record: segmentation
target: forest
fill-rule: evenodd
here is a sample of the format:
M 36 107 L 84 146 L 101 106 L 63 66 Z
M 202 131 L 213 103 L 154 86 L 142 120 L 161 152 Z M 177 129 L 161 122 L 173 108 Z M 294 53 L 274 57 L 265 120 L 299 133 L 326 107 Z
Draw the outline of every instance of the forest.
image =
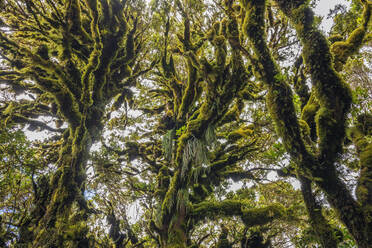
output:
M 368 0 L 349 0 L 332 8 L 327 16 L 319 16 L 313 12 L 320 0 L 0 0 L 0 247 L 15 248 L 265 248 L 313 247 L 334 248 L 372 248 L 372 2 Z M 320 25 L 326 18 L 334 24 L 325 32 Z

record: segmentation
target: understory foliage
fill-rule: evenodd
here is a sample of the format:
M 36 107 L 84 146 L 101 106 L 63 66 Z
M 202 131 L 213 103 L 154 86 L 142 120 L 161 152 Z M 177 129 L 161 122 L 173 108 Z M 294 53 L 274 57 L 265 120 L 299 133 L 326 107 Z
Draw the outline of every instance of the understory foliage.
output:
M 372 2 L 368 0 L 353 0 L 349 7 L 339 5 L 328 14 L 335 21 L 328 35 L 319 29 L 320 19 L 312 10 L 318 1 L 292 0 L 218 0 L 213 1 L 169 0 L 138 1 L 128 0 L 0 0 L 0 247 L 138 247 L 189 248 L 204 247 L 226 248 L 281 247 L 372 247 L 372 199 L 371 24 Z

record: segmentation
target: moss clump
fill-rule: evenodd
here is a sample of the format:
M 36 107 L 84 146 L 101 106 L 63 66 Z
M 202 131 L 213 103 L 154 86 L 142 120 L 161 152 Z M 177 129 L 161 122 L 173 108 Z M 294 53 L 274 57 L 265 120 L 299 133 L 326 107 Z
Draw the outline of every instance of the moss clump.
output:
M 198 204 L 194 204 L 191 213 L 196 220 L 201 220 L 205 218 L 211 218 L 215 216 L 238 216 L 242 219 L 243 223 L 249 226 L 263 225 L 269 223 L 275 219 L 287 217 L 286 209 L 280 204 L 274 204 L 266 207 L 256 208 L 249 208 L 250 204 L 246 201 L 232 200 L 227 200 L 220 202 L 211 202 L 205 201 Z
M 240 139 L 242 138 L 246 138 L 247 137 L 252 136 L 253 132 L 254 132 L 251 128 L 246 126 L 243 126 L 229 133 L 227 137 L 230 142 L 235 142 Z
M 351 33 L 346 41 L 335 41 L 331 47 L 331 51 L 334 56 L 334 66 L 337 71 L 341 71 L 344 65 L 349 57 L 357 52 L 365 42 L 365 37 L 368 33 L 369 23 L 371 18 L 372 10 L 372 3 L 369 1 L 361 1 L 364 6 L 364 10 L 362 15 L 363 17 L 362 25 L 356 29 Z
M 247 209 L 243 208 L 242 211 L 242 217 L 241 217 L 244 224 L 248 226 L 263 225 L 268 223 L 275 219 L 281 218 L 285 218 L 286 216 L 286 209 L 280 204 L 274 204 L 269 206 L 260 208 L 251 209 Z
M 316 132 L 316 127 L 315 118 L 316 114 L 319 109 L 319 104 L 314 94 L 315 93 L 312 93 L 307 103 L 304 107 L 301 114 L 301 121 L 302 119 L 305 123 L 306 122 L 310 129 L 310 134 L 312 141 L 316 141 L 317 137 Z

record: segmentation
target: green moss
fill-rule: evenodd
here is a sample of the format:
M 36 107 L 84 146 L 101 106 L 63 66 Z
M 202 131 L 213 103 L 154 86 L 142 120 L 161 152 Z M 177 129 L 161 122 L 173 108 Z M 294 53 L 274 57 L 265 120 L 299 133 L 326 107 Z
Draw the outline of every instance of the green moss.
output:
M 319 139 L 319 149 L 323 153 L 320 155 L 324 158 L 327 157 L 330 161 L 334 161 L 341 150 L 343 138 L 345 134 L 343 123 L 340 124 L 335 117 L 335 112 L 325 107 L 321 107 L 317 113 L 316 118 L 317 135 Z
M 307 103 L 304 107 L 301 114 L 301 121 L 302 119 L 305 123 L 306 122 L 310 129 L 310 136 L 312 140 L 312 141 L 316 141 L 317 137 L 316 132 L 316 127 L 315 118 L 316 114 L 319 109 L 319 104 L 314 94 L 315 93 L 312 93 Z
M 179 108 L 177 118 L 179 122 L 185 121 L 186 115 L 187 115 L 195 100 L 196 94 L 197 72 L 196 68 L 200 67 L 199 66 L 197 60 L 195 56 L 191 51 L 189 54 L 190 55 L 187 59 L 187 68 L 188 72 L 187 85 L 182 95 L 182 101 Z
M 338 34 L 336 34 L 331 36 L 328 38 L 328 42 L 329 40 L 330 44 L 334 44 L 332 43 L 343 41 L 344 38 L 342 38 L 344 37 Z
M 164 217 L 170 212 L 173 207 L 175 203 L 175 201 L 176 193 L 178 189 L 178 181 L 180 180 L 179 175 L 180 177 L 178 170 L 173 176 L 171 180 L 169 188 L 166 194 L 162 204 L 162 216 Z
M 248 37 L 252 37 L 252 41 L 256 40 L 253 37 L 255 37 L 258 39 L 265 39 L 266 35 L 264 28 L 265 22 L 264 23 L 265 7 L 265 0 L 259 0 L 254 2 L 246 1 L 246 0 L 241 2 L 242 6 L 246 11 L 244 22 L 243 21 L 242 27 L 243 33 Z M 261 49 L 256 49 L 257 51 Z M 262 46 L 265 44 L 261 44 Z M 257 44 L 259 44 L 258 41 Z
M 244 1 L 242 7 L 244 7 L 246 11 L 245 18 L 243 24 L 243 31 L 246 36 L 248 36 L 253 46 L 256 57 L 260 59 L 257 64 L 254 64 L 254 69 L 260 74 L 260 78 L 266 83 L 268 87 L 267 102 L 268 108 L 274 121 L 277 133 L 282 137 L 287 151 L 296 159 L 300 161 L 303 157 L 308 155 L 306 148 L 302 140 L 293 102 L 291 89 L 286 82 L 286 78 L 281 74 L 277 64 L 275 62 L 271 55 L 268 47 L 266 43 L 265 23 L 264 19 L 266 6 L 264 1 Z
M 368 1 L 361 1 L 364 6 L 364 10 L 362 15 L 363 17 L 362 25 L 353 31 L 350 35 L 346 41 L 340 41 L 334 42 L 331 47 L 331 51 L 334 56 L 334 66 L 337 71 L 341 71 L 344 65 L 349 57 L 357 52 L 364 43 L 365 37 L 368 33 L 369 23 L 371 18 L 372 8 L 372 4 Z
M 202 220 L 205 218 L 212 218 L 216 216 L 238 216 L 242 219 L 243 223 L 250 227 L 252 226 L 261 225 L 267 224 L 275 219 L 283 219 L 287 218 L 287 213 L 285 208 L 280 204 L 274 204 L 266 207 L 256 208 L 251 208 L 249 202 L 245 201 L 233 200 L 226 200 L 219 202 L 213 202 L 205 201 L 198 204 L 194 204 L 191 214 L 193 215 L 196 220 Z
M 366 207 L 372 205 L 372 138 L 372 114 L 364 114 L 357 117 L 358 121 L 356 125 L 348 130 L 349 137 L 353 142 L 356 148 L 359 157 L 360 171 L 360 175 L 358 180 L 358 184 L 356 190 L 356 194 L 359 201 Z
M 348 58 L 352 55 L 357 52 L 363 43 L 362 42 L 364 38 L 366 32 L 365 28 L 361 27 L 353 31 L 347 40 L 348 41 L 338 41 L 332 44 L 331 50 L 334 56 L 335 60 L 334 64 L 335 68 L 337 71 L 341 71 Z
M 282 205 L 278 204 L 274 204 L 266 207 L 251 209 L 242 209 L 242 222 L 249 227 L 257 225 L 263 225 L 268 223 L 275 219 L 281 218 L 285 218 L 286 216 L 286 210 Z
M 360 231 L 366 224 L 361 210 L 342 181 L 338 177 L 335 166 L 335 162 L 342 150 L 343 141 L 345 136 L 345 127 L 346 117 L 351 105 L 351 91 L 333 67 L 333 62 L 329 47 L 328 42 L 319 30 L 314 27 L 313 18 L 313 14 L 307 2 L 298 0 L 276 0 L 280 8 L 290 19 L 300 39 L 303 46 L 303 57 L 306 65 L 309 70 L 316 95 L 320 107 L 315 118 L 319 143 L 319 151 L 316 159 L 310 159 L 302 165 L 310 170 L 314 179 L 320 178 L 316 182 L 325 192 L 330 203 L 341 214 L 341 218 L 357 241 L 362 246 L 368 247 L 367 243 L 370 235 L 363 235 L 364 231 Z
M 308 124 L 306 124 L 308 123 L 302 120 L 299 120 L 299 124 L 301 131 L 302 137 L 305 137 L 310 136 L 310 128 Z
M 230 142 L 235 142 L 240 139 L 243 138 L 245 138 L 251 136 L 253 134 L 253 130 L 249 127 L 243 126 L 233 131 L 228 134 L 227 138 L 228 138 Z

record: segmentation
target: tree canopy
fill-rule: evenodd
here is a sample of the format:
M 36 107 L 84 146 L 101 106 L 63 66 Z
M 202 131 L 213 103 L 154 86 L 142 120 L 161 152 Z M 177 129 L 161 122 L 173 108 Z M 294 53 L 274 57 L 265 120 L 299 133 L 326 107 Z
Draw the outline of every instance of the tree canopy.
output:
M 218 248 L 315 247 L 372 247 L 372 55 L 371 17 L 372 2 L 368 0 L 352 0 L 349 7 L 338 4 L 328 15 L 335 22 L 329 33 L 320 30 L 321 17 L 316 16 L 312 10 L 318 1 L 294 0 L 154 0 L 150 1 L 118 0 L 0 0 L 0 247 L 144 247 L 181 248 L 212 247 Z

